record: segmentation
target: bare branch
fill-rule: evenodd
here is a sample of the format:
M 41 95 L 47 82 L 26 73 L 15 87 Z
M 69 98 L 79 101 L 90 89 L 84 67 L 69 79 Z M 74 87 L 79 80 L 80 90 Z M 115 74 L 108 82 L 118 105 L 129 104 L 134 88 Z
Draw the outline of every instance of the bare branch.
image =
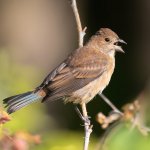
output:
M 75 17 L 77 26 L 78 34 L 78 38 L 79 48 L 82 47 L 83 47 L 83 44 L 86 28 L 87 30 L 86 26 L 83 30 L 82 27 L 81 23 L 80 18 L 77 7 L 76 0 L 71 0 L 72 4 L 71 4 Z M 90 137 L 90 135 L 92 132 L 92 124 L 91 126 L 90 122 L 87 112 L 86 108 L 86 104 L 84 102 L 81 106 L 83 115 L 83 119 L 82 120 L 84 121 L 85 135 L 84 146 L 84 150 L 88 150 L 89 141 Z
M 81 23 L 80 18 L 77 7 L 76 0 L 72 0 L 72 4 L 71 5 L 75 16 L 77 27 L 78 33 L 78 37 L 79 47 L 82 47 L 83 46 L 83 42 L 85 34 L 85 32 L 87 28 L 85 27 L 83 30 L 82 27 Z
M 86 108 L 86 104 L 84 103 L 81 105 L 82 109 L 83 116 L 85 120 L 84 120 L 85 134 L 84 146 L 84 150 L 88 150 L 89 141 L 90 137 L 91 132 L 92 134 L 92 129 L 93 125 L 90 124 L 90 122 L 87 112 Z
M 108 115 L 110 116 L 106 116 L 101 112 L 100 111 L 97 115 L 96 119 L 99 124 L 100 124 L 103 129 L 109 128 L 108 127 L 109 125 L 114 122 L 121 119 L 123 117 L 119 114 L 121 113 L 114 113 L 114 112 L 110 114 Z

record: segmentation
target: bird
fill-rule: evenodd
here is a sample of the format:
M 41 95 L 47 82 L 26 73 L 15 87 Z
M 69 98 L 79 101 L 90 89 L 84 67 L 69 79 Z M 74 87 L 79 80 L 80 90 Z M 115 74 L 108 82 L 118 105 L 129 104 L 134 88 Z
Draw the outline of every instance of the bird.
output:
M 115 56 L 116 52 L 120 52 L 124 53 L 124 52 L 120 44 L 121 43 L 127 44 L 124 40 L 120 39 L 118 35 L 115 32 L 108 28 L 100 28 L 85 44 L 83 47 L 78 48 L 68 55 L 68 57 L 53 70 L 49 73 L 40 85 L 36 87 L 33 91 L 29 91 L 24 93 L 9 97 L 3 100 L 3 102 L 9 114 L 13 113 L 22 108 L 34 102 L 39 101 L 44 102 L 48 100 L 51 101 L 63 99 L 65 103 L 71 102 L 74 104 L 81 104 L 85 103 L 86 104 L 92 100 L 97 94 L 102 92 L 106 87 L 109 83 L 115 67 Z

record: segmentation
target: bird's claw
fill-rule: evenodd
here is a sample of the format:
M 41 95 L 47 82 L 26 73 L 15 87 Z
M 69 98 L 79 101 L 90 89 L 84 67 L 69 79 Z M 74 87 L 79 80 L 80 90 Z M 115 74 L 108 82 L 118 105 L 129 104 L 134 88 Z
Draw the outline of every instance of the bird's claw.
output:
M 92 118 L 89 116 L 84 117 L 82 116 L 83 119 L 82 120 L 86 125 L 90 125 L 91 122 L 89 118 Z
M 82 115 L 82 114 L 78 108 L 79 107 L 75 106 L 75 109 L 77 113 L 81 119 L 84 123 L 84 124 L 89 125 L 90 125 L 90 119 L 91 117 L 90 116 L 86 116 L 86 117 Z

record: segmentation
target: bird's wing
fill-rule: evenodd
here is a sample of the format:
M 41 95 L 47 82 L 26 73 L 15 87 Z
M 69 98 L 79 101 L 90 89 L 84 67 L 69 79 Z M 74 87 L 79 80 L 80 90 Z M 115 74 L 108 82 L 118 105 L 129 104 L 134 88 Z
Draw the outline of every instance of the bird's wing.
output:
M 97 54 L 94 56 L 90 55 L 83 60 L 84 58 L 80 54 L 77 58 L 75 55 L 77 54 L 74 54 L 71 56 L 54 70 L 46 77 L 44 81 L 41 85 L 40 87 L 41 87 L 48 91 L 47 93 L 48 93 L 47 97 L 42 101 L 45 101 L 48 96 L 50 100 L 58 99 L 61 97 L 68 96 L 73 92 L 85 86 L 90 82 L 94 80 L 100 76 L 106 71 L 107 67 L 107 58 L 102 54 L 98 56 Z

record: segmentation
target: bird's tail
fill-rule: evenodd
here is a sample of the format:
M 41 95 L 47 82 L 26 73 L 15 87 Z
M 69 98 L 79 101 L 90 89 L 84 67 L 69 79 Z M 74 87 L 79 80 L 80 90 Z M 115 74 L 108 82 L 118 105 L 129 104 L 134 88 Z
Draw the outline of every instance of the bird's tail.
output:
M 3 103 L 7 105 L 5 107 L 9 108 L 7 110 L 7 112 L 10 114 L 30 104 L 39 100 L 42 100 L 45 96 L 46 95 L 44 91 L 36 91 L 38 92 L 32 91 L 31 91 L 21 94 L 9 97 L 3 100 Z

